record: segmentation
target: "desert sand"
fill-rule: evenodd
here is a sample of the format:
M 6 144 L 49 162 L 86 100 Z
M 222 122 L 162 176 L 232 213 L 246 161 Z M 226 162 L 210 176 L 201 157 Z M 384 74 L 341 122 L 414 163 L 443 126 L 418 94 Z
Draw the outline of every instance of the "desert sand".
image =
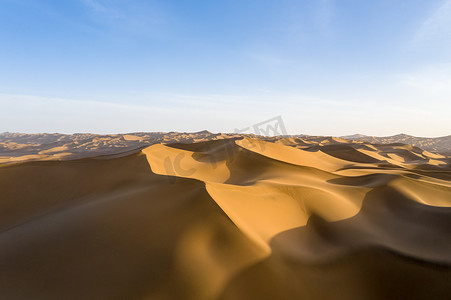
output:
M 271 138 L 236 134 L 213 134 L 206 131 L 197 133 L 141 133 L 110 135 L 4 134 L 0 140 L 0 299 L 186 299 L 190 300 L 319 299 L 449 299 L 451 294 L 451 158 L 445 148 L 423 149 L 417 146 L 398 142 L 370 142 L 360 139 L 300 136 Z

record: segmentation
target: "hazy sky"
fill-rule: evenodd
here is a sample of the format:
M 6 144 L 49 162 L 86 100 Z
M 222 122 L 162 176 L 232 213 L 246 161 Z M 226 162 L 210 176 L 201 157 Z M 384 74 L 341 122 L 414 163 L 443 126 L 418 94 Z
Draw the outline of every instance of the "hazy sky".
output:
M 441 136 L 451 134 L 451 0 L 276 0 L 272 1 L 256 0 L 171 0 L 0 0 L 0 131 L 41 132 L 84 132 L 107 133 L 142 131 L 197 131 L 205 129 L 215 132 L 229 132 L 281 115 L 289 134 L 341 135 L 359 133 L 374 135 L 389 135 L 403 133 L 421 136 Z

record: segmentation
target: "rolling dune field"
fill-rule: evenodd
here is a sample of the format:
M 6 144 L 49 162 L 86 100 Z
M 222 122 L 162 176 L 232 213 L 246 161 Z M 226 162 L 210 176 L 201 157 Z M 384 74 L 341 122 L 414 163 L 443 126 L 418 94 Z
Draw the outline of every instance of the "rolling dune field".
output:
M 329 137 L 261 137 L 249 135 L 200 133 L 191 134 L 165 133 L 99 136 L 95 135 L 4 135 L 0 143 L 0 299 L 186 299 L 190 300 L 319 299 L 449 299 L 451 294 L 451 157 L 445 152 L 424 150 L 416 146 L 400 143 L 378 143 Z

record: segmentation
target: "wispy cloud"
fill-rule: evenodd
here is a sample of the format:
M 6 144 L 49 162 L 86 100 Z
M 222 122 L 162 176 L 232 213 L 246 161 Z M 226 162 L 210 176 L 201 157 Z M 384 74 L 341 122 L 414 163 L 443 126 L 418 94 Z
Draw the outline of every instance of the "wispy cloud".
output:
M 414 39 L 414 43 L 421 44 L 426 43 L 432 40 L 440 40 L 445 41 L 451 37 L 451 0 L 445 0 L 435 11 L 424 20 Z
M 316 22 L 318 26 L 323 32 L 324 33 L 328 33 L 330 32 L 331 24 L 335 15 L 335 13 L 334 0 L 322 0 L 318 1 L 318 8 L 316 14 Z
M 129 1 L 111 0 L 81 0 L 87 9 L 88 14 L 98 23 L 116 32 L 150 37 L 159 35 L 162 31 L 166 33 L 170 17 L 166 9 L 163 9 L 163 6 L 155 1 L 149 1 L 133 0 Z
M 281 16 L 272 28 L 273 31 L 289 38 L 296 42 L 305 43 L 307 42 L 309 38 L 317 38 L 318 35 L 327 37 L 333 33 L 333 24 L 334 20 L 337 15 L 337 8 L 335 4 L 335 0 L 318 0 L 316 1 L 289 1 L 290 5 L 280 5 L 284 8 Z
M 23 95 L 0 94 L 0 127 L 2 131 L 43 132 L 62 132 L 66 133 L 81 132 L 109 133 L 145 131 L 196 131 L 207 129 L 216 132 L 233 132 L 235 128 L 242 128 L 277 115 L 282 115 L 289 134 L 297 134 L 301 133 L 331 135 L 343 135 L 355 132 L 356 125 L 367 134 L 378 135 L 389 135 L 404 132 L 416 135 L 430 136 L 448 135 L 451 124 L 447 107 L 442 105 L 438 111 L 434 104 L 425 103 L 424 109 L 414 106 L 393 104 L 386 106 L 377 101 L 346 101 L 335 99 L 308 98 L 301 95 L 278 95 L 259 97 L 232 95 L 169 95 L 161 95 L 161 105 L 144 104 L 132 105 L 93 101 L 84 101 L 68 99 L 60 99 Z
M 108 8 L 103 5 L 98 1 L 94 0 L 83 0 L 84 4 L 91 8 L 92 10 L 103 13 L 107 13 L 109 12 Z
M 0 110 L 0 127 L 2 131 L 21 132 L 61 132 L 66 133 L 83 132 L 108 133 L 146 131 L 199 131 L 208 127 L 214 130 L 218 123 L 225 127 L 226 121 L 231 118 L 220 118 L 209 111 L 199 111 L 195 106 L 187 107 L 176 107 L 147 104 L 134 105 L 104 102 L 45 97 L 30 95 L 0 94 L 0 106 L 4 109 Z

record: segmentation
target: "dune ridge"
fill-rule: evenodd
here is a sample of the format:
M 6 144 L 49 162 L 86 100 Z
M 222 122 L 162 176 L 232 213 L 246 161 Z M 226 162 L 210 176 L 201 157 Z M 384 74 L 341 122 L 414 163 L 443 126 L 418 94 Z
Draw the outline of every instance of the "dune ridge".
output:
M 200 132 L 175 141 L 162 135 L 158 142 L 145 146 L 140 144 L 145 137 L 138 134 L 117 137 L 123 151 L 89 152 L 88 147 L 110 147 L 96 136 L 80 136 L 83 147 L 75 149 L 75 156 L 51 156 L 74 148 L 68 144 L 76 141 L 54 141 L 55 136 L 48 137 L 57 149 L 41 146 L 42 157 L 4 159 L 0 169 L 0 298 L 13 299 L 316 299 L 447 299 L 451 290 L 451 161 L 448 156 L 405 144 L 373 144 L 333 138 L 307 139 L 296 137 L 259 138 L 254 136 L 222 135 Z

